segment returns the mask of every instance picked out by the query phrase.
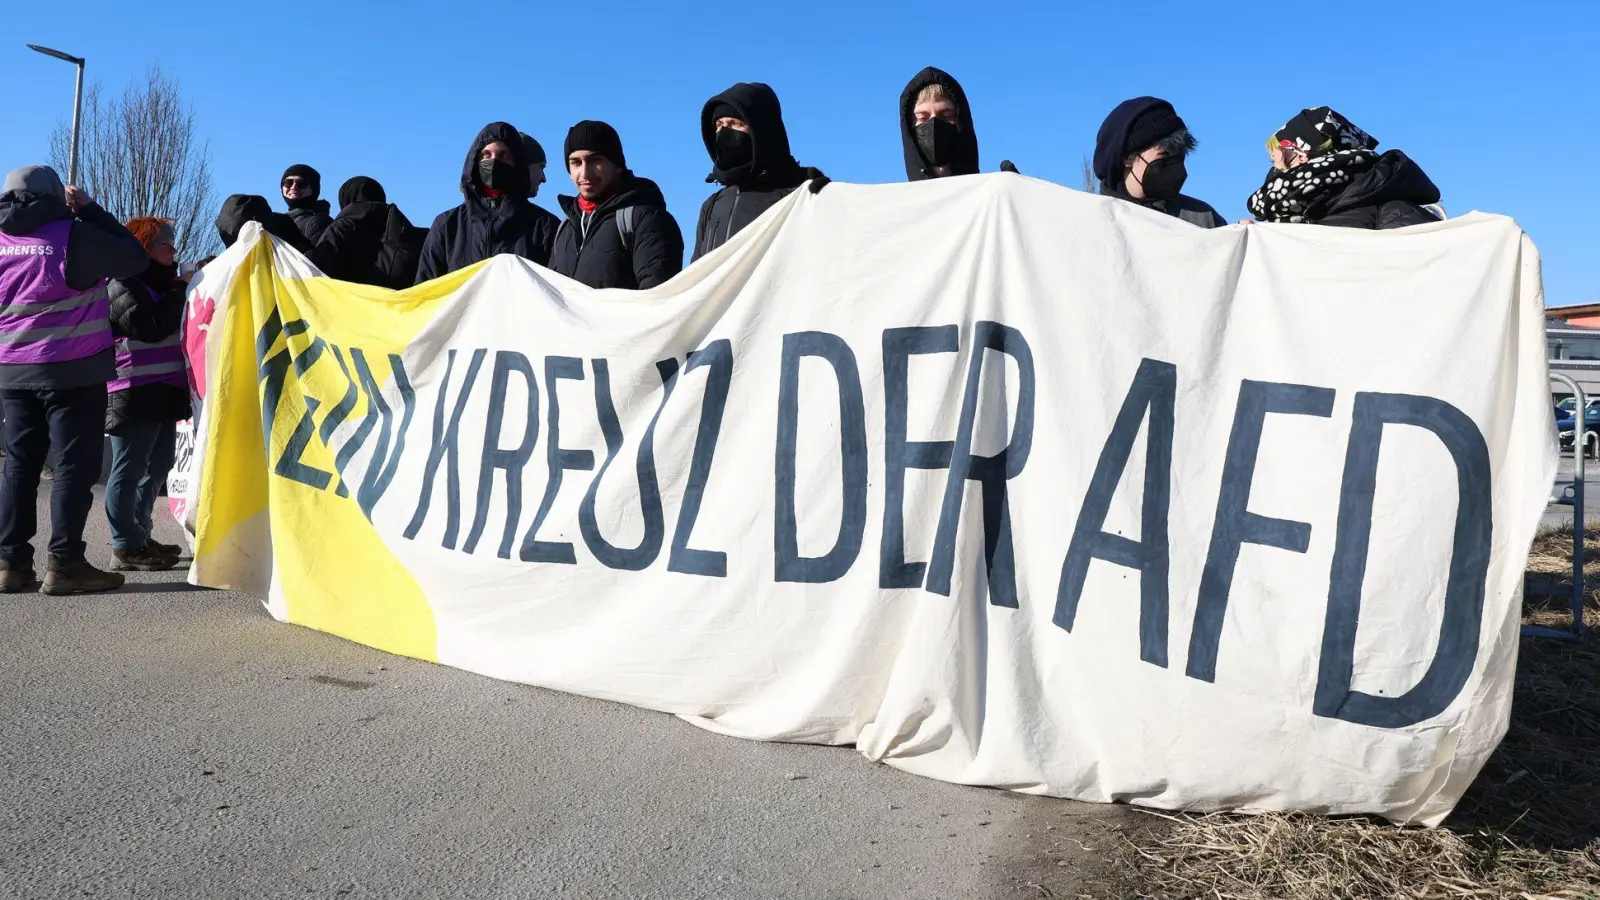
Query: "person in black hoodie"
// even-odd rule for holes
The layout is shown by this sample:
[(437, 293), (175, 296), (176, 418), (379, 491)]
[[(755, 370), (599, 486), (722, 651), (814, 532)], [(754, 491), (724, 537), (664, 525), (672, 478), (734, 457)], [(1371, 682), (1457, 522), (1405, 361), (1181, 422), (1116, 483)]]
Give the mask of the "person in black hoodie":
[(6, 457), (0, 487), (0, 593), (28, 591), (37, 583), (32, 543), (37, 531), (37, 491), (42, 471), (53, 448), (52, 529), (43, 590), (50, 595), (116, 589), (124, 576), (101, 571), (86, 561), (83, 534), (103, 459), (102, 431), (107, 403), (106, 383), (115, 376), (115, 361), (103, 281), (141, 272), (150, 261), (142, 245), (125, 227), (77, 187), (64, 186), (53, 168), (27, 165), (8, 174), (0, 188), (0, 307), (8, 339), (0, 349), (0, 401)]
[(1268, 140), (1268, 151), (1273, 163), (1262, 186), (1247, 199), (1247, 207), (1257, 219), (1274, 222), (1295, 222), (1370, 229), (1391, 229), (1440, 220), (1426, 205), (1438, 203), (1441, 193), (1421, 168), (1397, 148), (1378, 154), (1379, 141), (1327, 106), (1303, 110)]
[(272, 210), (268, 201), (260, 195), (235, 194), (228, 197), (223, 203), (215, 224), (224, 247), (231, 247), (236, 241), (241, 230), (246, 223), (254, 221), (260, 223), (268, 234), (290, 245), (300, 252), (309, 255), (314, 247), (300, 231), (289, 216)]
[(328, 276), (345, 281), (397, 289), (413, 285), (427, 231), (412, 225), (396, 205), (388, 203), (382, 185), (371, 177), (357, 176), (346, 181), (339, 191), (340, 212), (309, 255), (313, 264)]
[(532, 156), (524, 146), (520, 133), (508, 123), (496, 122), (485, 126), (472, 142), (463, 165), (459, 184), (465, 203), (438, 216), (432, 224), (423, 247), (416, 278), (418, 284), (504, 253), (514, 254), (548, 267), (552, 245), (559, 222), (556, 216), (527, 201), (533, 190), (529, 169)]
[(315, 244), (332, 221), (329, 202), (320, 199), (321, 177), (317, 170), (303, 163), (291, 166), (284, 172), (280, 184), (281, 192), (287, 204), (289, 217), (311, 245)]
[(140, 275), (112, 280), (109, 286), (110, 320), (116, 340), (117, 378), (109, 383), (109, 399), (104, 431), (111, 437), (112, 459), (104, 503), (112, 537), (116, 566), (118, 570), (159, 571), (172, 568), (178, 562), (180, 547), (154, 541), (152, 516), (158, 494), (174, 462), (177, 423), (191, 415), (180, 330), (184, 316), (186, 284), (177, 271), (173, 229), (169, 220), (143, 217), (130, 220), (126, 225), (150, 253), (150, 263)]
[(905, 165), (909, 181), (916, 181), (953, 175), (977, 174), (980, 170), (978, 144), (970, 106), (961, 85), (947, 73), (932, 66), (920, 71), (906, 86), (900, 97), (900, 119)]
[(1168, 101), (1146, 96), (1123, 101), (1109, 114), (1098, 131), (1092, 169), (1100, 184), (1100, 193), (1175, 217), (1203, 228), (1221, 227), (1228, 223), (1210, 205), (1180, 192), (1187, 178), (1186, 157), (1197, 147), (1197, 141)]
[(724, 186), (705, 201), (699, 214), (692, 262), (717, 248), (808, 179), (814, 194), (829, 182), (818, 169), (801, 167), (792, 156), (779, 100), (770, 86), (760, 83), (738, 83), (707, 101), (702, 111), (702, 137), (713, 162), (713, 170), (706, 180)]
[(563, 148), (568, 170), (579, 195), (558, 198), (568, 217), (557, 232), (550, 268), (594, 288), (648, 289), (664, 283), (681, 270), (684, 246), (679, 225), (666, 209), (664, 197), (655, 182), (637, 177), (628, 169), (618, 134), (604, 122), (582, 121), (570, 129)]

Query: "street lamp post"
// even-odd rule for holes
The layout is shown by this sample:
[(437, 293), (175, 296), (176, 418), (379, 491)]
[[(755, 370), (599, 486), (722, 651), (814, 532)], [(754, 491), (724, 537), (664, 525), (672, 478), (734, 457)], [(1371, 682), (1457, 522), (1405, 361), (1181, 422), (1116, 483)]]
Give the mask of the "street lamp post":
[(76, 68), (76, 80), (69, 162), (68, 184), (76, 185), (78, 172), (78, 156), (83, 77), (85, 59), (68, 54), (61, 51), (37, 45), (27, 44), (28, 48), (40, 53), (74, 64)]

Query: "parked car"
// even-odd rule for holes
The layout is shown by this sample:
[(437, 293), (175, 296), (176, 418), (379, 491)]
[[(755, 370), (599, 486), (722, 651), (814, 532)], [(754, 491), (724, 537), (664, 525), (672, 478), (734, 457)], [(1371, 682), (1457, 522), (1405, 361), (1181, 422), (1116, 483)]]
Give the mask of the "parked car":
[[(1556, 428), (1562, 450), (1569, 450), (1573, 447), (1576, 428), (1576, 417), (1573, 412), (1572, 404), (1562, 411), (1558, 405), (1559, 414), (1556, 420)], [(1596, 445), (1600, 447), (1600, 402), (1589, 404), (1585, 416), (1585, 435), (1594, 435)]]

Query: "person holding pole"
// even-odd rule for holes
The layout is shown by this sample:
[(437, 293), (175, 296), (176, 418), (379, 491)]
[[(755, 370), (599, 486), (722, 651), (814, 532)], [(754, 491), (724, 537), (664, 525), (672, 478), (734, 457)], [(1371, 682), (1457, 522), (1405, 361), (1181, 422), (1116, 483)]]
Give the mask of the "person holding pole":
[(121, 574), (104, 572), (86, 562), (83, 532), (93, 501), (92, 489), (101, 471), (108, 382), (116, 376), (106, 280), (142, 273), (150, 260), (140, 242), (80, 188), (64, 186), (55, 170), (36, 164), (10, 171), (0, 188), (0, 404), (3, 408), (4, 477), (0, 479), (0, 593), (30, 591), (39, 582), (33, 560), (38, 483), (53, 444), (56, 454), (51, 503), (52, 532), (43, 583), (44, 593), (60, 595), (116, 589), (124, 583)]

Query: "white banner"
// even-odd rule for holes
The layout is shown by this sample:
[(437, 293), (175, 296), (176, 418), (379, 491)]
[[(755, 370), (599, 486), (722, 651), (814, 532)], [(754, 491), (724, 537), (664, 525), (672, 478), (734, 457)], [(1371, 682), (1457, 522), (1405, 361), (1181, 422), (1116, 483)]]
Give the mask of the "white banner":
[(663, 710), (731, 736), (855, 745), (866, 756), (927, 777), (1059, 796), (1177, 808), (1297, 809), (1435, 823), (1451, 809), (1505, 731), (1516, 658), (1524, 561), (1555, 471), (1537, 253), (1512, 220), (1486, 214), (1389, 233), (1310, 226), (1238, 226), (1208, 231), (1123, 203), (1008, 174), (888, 186), (831, 185), (817, 197), (801, 191), (669, 284), (649, 292), (595, 291), (509, 256), (400, 294), (330, 282), (253, 229), (210, 277), (227, 286), (211, 323), (195, 580), (270, 593), (274, 615), (389, 649), (501, 678)]

